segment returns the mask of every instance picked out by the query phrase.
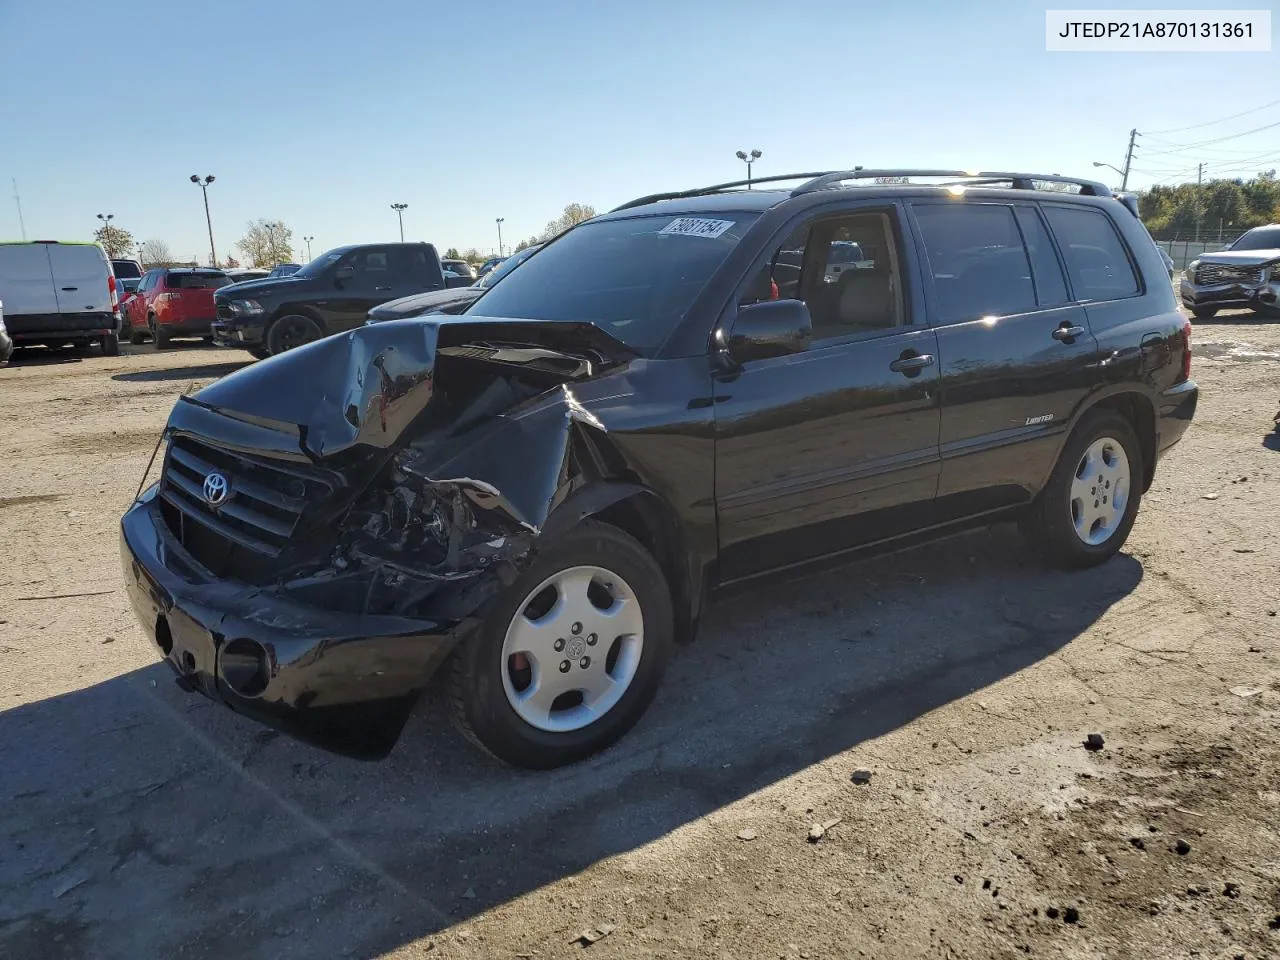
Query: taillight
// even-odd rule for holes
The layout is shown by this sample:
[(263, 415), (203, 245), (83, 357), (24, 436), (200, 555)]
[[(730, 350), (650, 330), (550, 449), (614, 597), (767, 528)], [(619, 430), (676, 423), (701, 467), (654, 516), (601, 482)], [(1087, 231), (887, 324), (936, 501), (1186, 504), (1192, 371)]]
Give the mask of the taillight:
[(112, 275), (109, 275), (109, 288), (111, 308), (112, 312), (118, 311), (119, 306), (119, 301), (116, 278)]
[(173, 302), (181, 301), (181, 293), (168, 292), (159, 294), (156, 298), (154, 303), (159, 304)]
[(1192, 354), (1191, 344), (1192, 326), (1190, 320), (1186, 320), (1183, 328), (1184, 348), (1182, 362), (1181, 379), (1184, 381), (1190, 378)]

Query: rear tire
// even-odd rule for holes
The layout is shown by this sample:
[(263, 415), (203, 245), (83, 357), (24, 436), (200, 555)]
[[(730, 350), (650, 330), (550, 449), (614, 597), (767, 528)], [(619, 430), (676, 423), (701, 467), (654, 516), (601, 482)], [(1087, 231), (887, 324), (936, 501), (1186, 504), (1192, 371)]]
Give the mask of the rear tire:
[(322, 338), (325, 334), (319, 323), (310, 317), (298, 314), (283, 316), (273, 322), (267, 331), (266, 339), (267, 347), (273, 356)]
[(104, 356), (118, 356), (120, 352), (120, 342), (118, 336), (113, 332), (104, 334), (100, 340), (100, 346)]
[(1191, 311), (1194, 317), (1199, 320), (1207, 320), (1213, 318), (1218, 312), (1218, 308), (1206, 307), (1192, 307)]
[(255, 346), (247, 348), (248, 352), (255, 358), (259, 360), (266, 360), (271, 354), (265, 347), (259, 346)]
[(156, 350), (165, 350), (170, 349), (172, 345), (170, 333), (164, 326), (154, 321), (154, 318), (150, 323)]
[(134, 345), (139, 345), (144, 343), (146, 339), (146, 334), (142, 332), (137, 331), (130, 327), (128, 334), (129, 342)]
[[(654, 697), (673, 646), (673, 614), (670, 590), (658, 563), (637, 541), (612, 526), (588, 520), (538, 550), (533, 562), (493, 602), (480, 625), (454, 653), (451, 696), (456, 721), (466, 737), (502, 761), (531, 769), (546, 769), (578, 761), (612, 744), (638, 721)], [(516, 662), (522, 645), (534, 652), (521, 668)], [(590, 581), (592, 593), (570, 588)], [(533, 698), (535, 683), (545, 696)], [(610, 638), (610, 627), (622, 633)], [(567, 589), (559, 591), (562, 575)]]
[(1144, 469), (1141, 448), (1130, 421), (1114, 410), (1101, 409), (1087, 412), (1068, 439), (1044, 489), (1037, 498), (1023, 526), (1033, 548), (1058, 567), (1077, 569), (1096, 565), (1109, 559), (1123, 546), (1133, 526), (1141, 498)]

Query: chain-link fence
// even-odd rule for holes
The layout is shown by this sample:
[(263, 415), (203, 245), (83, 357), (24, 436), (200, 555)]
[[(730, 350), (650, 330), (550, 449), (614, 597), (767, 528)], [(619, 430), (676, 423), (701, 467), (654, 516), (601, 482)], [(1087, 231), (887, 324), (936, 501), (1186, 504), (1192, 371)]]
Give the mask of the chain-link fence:
[(1240, 236), (1240, 232), (1224, 234), (1220, 237), (1216, 235), (1211, 239), (1174, 238), (1156, 241), (1157, 245), (1168, 253), (1174, 263), (1176, 269), (1183, 269), (1192, 261), (1206, 252), (1214, 252), (1222, 250)]

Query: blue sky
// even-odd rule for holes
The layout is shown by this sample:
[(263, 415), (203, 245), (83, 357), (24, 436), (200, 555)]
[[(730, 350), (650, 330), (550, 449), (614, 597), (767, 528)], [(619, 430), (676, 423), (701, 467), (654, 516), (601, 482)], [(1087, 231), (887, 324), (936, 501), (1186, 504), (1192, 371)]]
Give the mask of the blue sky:
[[(208, 254), (204, 212), (190, 173), (217, 175), (209, 196), (218, 251), (224, 257), (254, 217), (282, 218), (298, 236), (314, 234), (313, 253), (344, 243), (397, 239), (393, 202), (405, 202), (405, 238), (486, 250), (495, 247), (497, 216), (508, 244), (537, 232), (570, 201), (606, 209), (638, 195), (734, 179), (745, 172), (735, 150), (761, 148), (756, 175), (863, 165), (958, 166), (1094, 175), (1093, 159), (1121, 165), (1129, 129), (1160, 131), (1210, 120), (1280, 98), (1280, 54), (1089, 54), (1044, 52), (1044, 3), (817, 0), (798, 6), (752, 0), (624, 3), (486, 0), (482, 3), (216, 0), (184, 5), (144, 0), (0, 0), (0, 240), (20, 236), (10, 180), (17, 178), (29, 238), (87, 239), (105, 211), (140, 240), (161, 239), (180, 257)], [(1279, 105), (1222, 124), (1141, 141), (1131, 185), (1142, 186), (1204, 161), (1262, 169), (1280, 165), (1280, 127), (1181, 154), (1157, 151), (1280, 121)], [(1273, 2), (1197, 2), (1198, 8), (1274, 7)]]

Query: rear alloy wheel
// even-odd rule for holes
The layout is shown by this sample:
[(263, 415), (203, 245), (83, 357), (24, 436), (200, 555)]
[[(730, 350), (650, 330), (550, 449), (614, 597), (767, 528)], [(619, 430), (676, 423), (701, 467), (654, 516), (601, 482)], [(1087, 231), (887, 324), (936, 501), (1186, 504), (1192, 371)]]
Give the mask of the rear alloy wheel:
[(1086, 415), (1069, 438), (1047, 484), (1034, 505), (1025, 526), (1034, 546), (1056, 564), (1072, 569), (1096, 565), (1113, 556), (1125, 542), (1133, 526), (1141, 496), (1143, 469), (1141, 450), (1130, 422), (1112, 410), (1099, 410)]
[(274, 322), (269, 329), (267, 335), (267, 346), (273, 356), (322, 338), (324, 333), (319, 324), (312, 318), (302, 315), (285, 315)]
[(498, 758), (520, 766), (543, 770), (579, 760), (613, 743), (638, 721), (655, 694), (672, 645), (673, 623), (670, 592), (660, 567), (638, 542), (611, 526), (588, 521), (538, 552), (537, 558), (494, 603), (481, 625), (456, 652), (453, 679), (454, 712), (465, 735)]
[(1194, 317), (1199, 320), (1207, 320), (1213, 318), (1218, 312), (1218, 308), (1208, 307), (1192, 307), (1191, 311)]

